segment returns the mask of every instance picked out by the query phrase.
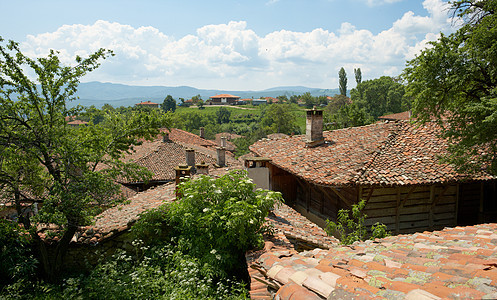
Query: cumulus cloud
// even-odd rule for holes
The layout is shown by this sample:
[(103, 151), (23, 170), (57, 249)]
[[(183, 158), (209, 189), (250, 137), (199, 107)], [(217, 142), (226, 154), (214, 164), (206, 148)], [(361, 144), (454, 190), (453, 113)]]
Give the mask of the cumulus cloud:
[(178, 39), (166, 35), (152, 27), (135, 27), (101, 20), (89, 25), (65, 25), (53, 32), (28, 37), (22, 45), (24, 51), (34, 57), (46, 55), (50, 49), (56, 49), (64, 63), (74, 62), (75, 55), (86, 56), (101, 47), (114, 50), (116, 56), (105, 61), (99, 69), (88, 75), (85, 79), (141, 85), (189, 85), (201, 88), (248, 89), (262, 89), (280, 85), (304, 85), (326, 88), (338, 87), (338, 70), (343, 66), (351, 78), (354, 68), (361, 67), (364, 79), (388, 75), (398, 75), (403, 68), (406, 60), (411, 59), (432, 41), (437, 39), (440, 31), (450, 31), (450, 22), (442, 0), (425, 0), (423, 4), (429, 16), (420, 16), (408, 11), (387, 30), (374, 35), (370, 30), (356, 28), (353, 24), (345, 23), (335, 33), (318, 27), (310, 32), (279, 30), (260, 37), (243, 21), (232, 21), (227, 24), (207, 25), (197, 29), (196, 33)]

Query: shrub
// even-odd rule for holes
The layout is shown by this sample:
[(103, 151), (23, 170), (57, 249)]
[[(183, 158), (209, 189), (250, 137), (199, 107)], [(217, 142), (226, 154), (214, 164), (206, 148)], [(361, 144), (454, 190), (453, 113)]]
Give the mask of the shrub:
[(197, 258), (202, 262), (212, 266), (215, 271), (220, 271), (219, 276), (225, 272), (229, 273), (240, 265), (240, 260), (244, 260), (244, 253), (251, 248), (263, 246), (263, 224), (268, 213), (276, 203), (282, 201), (281, 193), (271, 191), (255, 190), (255, 186), (244, 171), (233, 171), (217, 179), (206, 176), (202, 176), (198, 179), (186, 181), (180, 184), (179, 190), (182, 198), (175, 202), (170, 204), (168, 210), (168, 222), (173, 231), (172, 235), (181, 250)]
[(18, 223), (0, 219), (0, 288), (9, 283), (25, 278), (29, 277), (34, 274), (37, 265), (37, 261), (33, 256), (31, 252), (31, 241), (29, 235)]
[[(343, 209), (339, 210), (336, 223), (327, 219), (327, 225), (325, 230), (329, 236), (333, 235), (337, 237), (343, 245), (348, 245), (358, 241), (362, 241), (366, 239), (367, 235), (367, 230), (364, 221), (367, 215), (362, 212), (366, 204), (365, 200), (362, 200), (357, 204), (352, 205), (352, 210), (351, 215), (349, 210)], [(370, 238), (382, 238), (388, 236), (389, 234), (386, 229), (386, 225), (377, 223), (371, 227), (371, 234)]]

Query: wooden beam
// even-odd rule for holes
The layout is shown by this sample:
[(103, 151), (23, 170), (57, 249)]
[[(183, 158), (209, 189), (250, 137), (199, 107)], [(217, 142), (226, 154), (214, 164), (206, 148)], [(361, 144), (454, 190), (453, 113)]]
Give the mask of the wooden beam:
[(400, 212), (403, 207), (405, 203), (408, 199), (414, 190), (415, 190), (416, 186), (411, 187), (411, 188), (406, 196), (403, 200), (400, 200), (400, 187), (397, 187), (397, 193), (398, 197), (396, 211), (396, 224), (395, 222), (396, 233), (397, 235), (400, 231)]
[(366, 199), (366, 204), (368, 203), (371, 197), (374, 190), (374, 187), (372, 186), (371, 185), (370, 190)]
[(460, 185), (461, 184), (457, 183), (456, 190), (456, 199), (455, 216), (455, 225), (458, 225), (458, 220), (459, 204), (459, 197), (460, 189)]
[(400, 187), (397, 187), (396, 190), (396, 208), (395, 227), (395, 234), (399, 234), (400, 228), (400, 208), (399, 210), (401, 200), (400, 195)]
[(350, 200), (349, 200), (340, 193), (336, 188), (330, 187), (331, 190), (344, 202), (347, 206), (351, 208), (354, 203), (350, 202)]

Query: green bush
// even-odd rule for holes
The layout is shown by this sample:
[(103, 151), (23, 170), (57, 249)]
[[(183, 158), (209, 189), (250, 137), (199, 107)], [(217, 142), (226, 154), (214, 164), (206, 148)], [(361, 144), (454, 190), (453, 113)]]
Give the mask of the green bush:
[(17, 223), (6, 220), (0, 219), (0, 290), (6, 285), (15, 281), (32, 276), (36, 270), (37, 260), (32, 256), (30, 235)]
[(263, 246), (263, 224), (268, 213), (273, 207), (275, 203), (282, 201), (281, 194), (277, 192), (258, 190), (254, 190), (255, 186), (244, 171), (233, 171), (219, 178), (213, 178), (206, 176), (202, 176), (197, 179), (186, 181), (180, 184), (179, 191), (182, 197), (169, 205), (166, 210), (168, 226), (172, 229), (170, 236), (181, 251), (199, 259), (202, 263), (212, 266), (212, 270), (220, 276), (236, 272), (244, 258), (245, 252), (251, 248)]
[[(367, 230), (364, 221), (367, 215), (362, 212), (366, 204), (365, 200), (362, 200), (357, 204), (352, 205), (352, 213), (348, 210), (344, 209), (339, 210), (336, 223), (327, 219), (327, 225), (325, 230), (329, 236), (333, 235), (337, 237), (343, 245), (348, 245), (358, 241), (364, 241), (367, 236)], [(386, 225), (377, 223), (371, 227), (371, 234), (370, 238), (374, 239), (389, 236), (389, 233), (386, 229)]]

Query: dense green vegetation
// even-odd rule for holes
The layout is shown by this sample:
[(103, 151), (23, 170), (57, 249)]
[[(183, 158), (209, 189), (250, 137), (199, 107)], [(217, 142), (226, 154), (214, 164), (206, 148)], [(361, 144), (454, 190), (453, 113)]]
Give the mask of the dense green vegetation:
[(0, 233), (4, 234), (2, 240), (9, 247), (4, 253), (12, 257), (1, 257), (7, 273), (1, 287), (3, 297), (15, 299), (21, 297), (47, 299), (100, 299), (104, 298), (115, 299), (245, 299), (247, 295), (246, 285), (248, 278), (245, 251), (263, 246), (264, 220), (273, 205), (283, 200), (280, 193), (253, 189), (254, 185), (244, 171), (234, 171), (216, 179), (206, 176), (181, 183), (179, 192), (182, 196), (176, 201), (144, 213), (132, 229), (136, 251), (132, 253), (118, 252), (112, 259), (102, 262), (87, 274), (72, 273), (61, 278), (62, 285), (28, 279), (36, 264), (25, 247), (25, 240), (19, 237), (19, 230), (11, 223), (0, 223)]
[(457, 32), (448, 36), (443, 35), (428, 48), (422, 51), (420, 55), (408, 63), (403, 75), (408, 85), (407, 92), (413, 99), (414, 115), (422, 122), (436, 120), (443, 129), (443, 134), (451, 143), (449, 149), (450, 155), (444, 158), (447, 162), (455, 164), (462, 171), (477, 172), (483, 169), (497, 175), (497, 18), (496, 14), (497, 0), (464, 0), (452, 2), (453, 12), (463, 19), (464, 24)]

